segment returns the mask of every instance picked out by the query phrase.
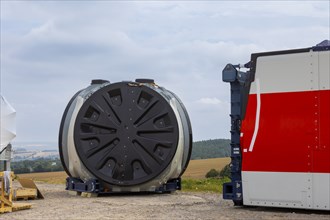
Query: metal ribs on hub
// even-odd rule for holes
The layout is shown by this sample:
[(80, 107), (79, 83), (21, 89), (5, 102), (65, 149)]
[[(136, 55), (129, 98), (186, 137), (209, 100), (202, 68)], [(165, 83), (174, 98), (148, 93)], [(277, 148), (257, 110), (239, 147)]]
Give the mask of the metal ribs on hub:
[(129, 186), (144, 183), (158, 176), (170, 163), (176, 152), (178, 141), (178, 123), (175, 115), (169, 103), (165, 100), (163, 96), (146, 86), (141, 86), (122, 82), (108, 85), (95, 92), (84, 102), (77, 115), (74, 126), (74, 140), (77, 153), (82, 162), (88, 170), (92, 174), (108, 183), (121, 186)]

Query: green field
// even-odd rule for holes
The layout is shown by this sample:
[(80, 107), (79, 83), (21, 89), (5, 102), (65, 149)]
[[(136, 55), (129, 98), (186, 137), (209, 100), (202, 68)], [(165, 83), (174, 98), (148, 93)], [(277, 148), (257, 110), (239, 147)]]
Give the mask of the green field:
[[(183, 191), (197, 191), (214, 192), (218, 192), (218, 193), (222, 192), (222, 183), (230, 180), (226, 178), (222, 179), (215, 178), (217, 179), (206, 179), (205, 175), (209, 170), (213, 168), (217, 170), (220, 170), (226, 165), (230, 162), (230, 158), (215, 158), (213, 159), (191, 160), (188, 167), (186, 171), (182, 177), (182, 187)], [(37, 182), (43, 182), (55, 184), (65, 184), (65, 180), (68, 175), (64, 172), (46, 172), (42, 173), (37, 173), (21, 174), (17, 174), (18, 178), (28, 178), (33, 180)]]

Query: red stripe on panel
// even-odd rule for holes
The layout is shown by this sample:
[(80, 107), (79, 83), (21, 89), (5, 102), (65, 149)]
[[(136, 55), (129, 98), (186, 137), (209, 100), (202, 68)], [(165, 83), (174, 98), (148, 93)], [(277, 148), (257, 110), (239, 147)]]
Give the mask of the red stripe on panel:
[(252, 151), (250, 153), (249, 148), (255, 127), (257, 99), (255, 94), (249, 96), (246, 116), (242, 123), (242, 131), (243, 135), (241, 142), (243, 151), (242, 168), (243, 171), (258, 171), (281, 172), (305, 172), (330, 173), (330, 132), (329, 128), (330, 124), (330, 90), (321, 90), (323, 91), (297, 92), (283, 93), (261, 94), (261, 104), (259, 128), (255, 143)]

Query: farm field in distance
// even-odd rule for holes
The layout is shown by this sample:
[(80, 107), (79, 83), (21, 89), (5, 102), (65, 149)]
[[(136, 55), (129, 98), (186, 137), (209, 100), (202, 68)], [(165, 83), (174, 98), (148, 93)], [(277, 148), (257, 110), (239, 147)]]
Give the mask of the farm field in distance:
[(183, 178), (185, 178), (200, 179), (205, 178), (206, 173), (211, 169), (213, 168), (219, 171), (223, 169), (226, 165), (230, 163), (230, 159), (231, 158), (228, 157), (224, 158), (215, 158), (209, 159), (195, 160), (191, 160), (184, 174), (183, 173)]
[[(230, 159), (229, 157), (227, 158), (217, 158), (197, 160), (191, 160), (183, 176), (183, 179), (201, 179), (205, 178), (205, 174), (211, 169), (213, 168), (217, 170), (221, 170), (224, 166), (230, 163)], [(59, 172), (48, 172), (38, 173), (20, 174), (16, 175), (20, 178), (27, 178), (31, 179), (35, 181), (38, 181), (57, 184), (62, 183), (64, 184), (67, 176), (67, 174), (63, 171)]]

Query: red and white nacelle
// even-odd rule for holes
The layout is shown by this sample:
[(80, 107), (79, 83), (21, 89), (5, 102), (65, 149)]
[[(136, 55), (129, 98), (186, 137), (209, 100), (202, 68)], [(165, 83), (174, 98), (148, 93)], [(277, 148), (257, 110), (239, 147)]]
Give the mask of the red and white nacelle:
[(300, 49), (251, 54), (250, 73), (253, 77), (247, 101), (245, 116), (241, 123), (240, 143), (241, 163), (241, 177), (243, 205), (283, 207), (325, 210), (330, 210), (330, 79), (330, 45)]

